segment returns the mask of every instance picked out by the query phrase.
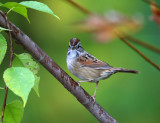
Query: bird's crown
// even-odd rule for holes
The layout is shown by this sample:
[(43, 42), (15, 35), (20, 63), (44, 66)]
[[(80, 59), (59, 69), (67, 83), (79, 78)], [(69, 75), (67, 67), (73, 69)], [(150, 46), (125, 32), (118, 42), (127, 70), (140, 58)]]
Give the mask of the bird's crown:
[(75, 46), (80, 44), (80, 40), (76, 38), (74, 38), (70, 39), (70, 43), (69, 41), (70, 46)]

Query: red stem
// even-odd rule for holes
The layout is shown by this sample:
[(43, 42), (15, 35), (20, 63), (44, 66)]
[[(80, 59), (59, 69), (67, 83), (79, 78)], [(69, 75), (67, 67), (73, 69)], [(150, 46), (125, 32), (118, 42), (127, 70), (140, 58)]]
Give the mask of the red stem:
[[(11, 30), (9, 22), (7, 17), (6, 14), (1, 11), (0, 10), (0, 14), (4, 17), (6, 24), (6, 25), (9, 30), (8, 34), (9, 32), (10, 44), (10, 59), (9, 68), (13, 67), (12, 66), (13, 54), (13, 44), (12, 35), (10, 31)], [(8, 92), (8, 88), (6, 85), (5, 89), (5, 93), (3, 105), (1, 116), (1, 120), (0, 121), (3, 122), (4, 115), (6, 104)]]

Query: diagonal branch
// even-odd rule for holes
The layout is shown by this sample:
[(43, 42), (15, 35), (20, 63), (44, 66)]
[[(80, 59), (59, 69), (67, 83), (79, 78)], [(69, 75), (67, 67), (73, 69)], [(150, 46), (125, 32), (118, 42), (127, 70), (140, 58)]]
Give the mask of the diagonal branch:
[[(36, 44), (24, 33), (17, 27), (12, 23), (10, 22), (9, 21), (12, 32), (11, 32), (13, 37), (18, 41), (19, 41), (21, 45), (25, 47), (30, 53), (31, 55), (35, 57), (35, 59), (41, 63), (57, 80), (69, 91), (70, 91), (72, 95), (74, 95), (81, 104), (94, 116), (101, 122), (104, 123), (117, 123), (117, 121), (110, 116), (97, 102), (94, 102), (93, 98), (82, 88), (66, 73), (49, 57), (46, 53), (42, 51), (40, 47)], [(4, 18), (1, 14), (0, 16), (0, 26), (6, 28), (6, 23)]]
[(68, 0), (68, 2), (69, 2), (77, 8), (84, 12), (84, 13), (90, 15), (88, 14), (92, 14), (92, 12), (91, 12), (77, 3), (73, 0)]
[(122, 36), (117, 33), (117, 36), (125, 43), (130, 47), (136, 52), (143, 58), (151, 64), (156, 68), (159, 70), (160, 70), (160, 67), (150, 59), (147, 57), (141, 52), (130, 43)]
[(160, 49), (159, 48), (145, 42), (130, 36), (128, 34), (124, 34), (124, 38), (125, 38), (132, 42), (140, 45), (153, 51), (160, 54)]

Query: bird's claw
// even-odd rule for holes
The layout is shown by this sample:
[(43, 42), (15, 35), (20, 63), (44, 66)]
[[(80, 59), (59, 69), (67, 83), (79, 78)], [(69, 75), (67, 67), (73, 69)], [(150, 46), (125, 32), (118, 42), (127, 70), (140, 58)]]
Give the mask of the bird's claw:
[(80, 82), (77, 82), (77, 83), (80, 88)]
[(95, 96), (91, 96), (94, 102), (95, 104)]

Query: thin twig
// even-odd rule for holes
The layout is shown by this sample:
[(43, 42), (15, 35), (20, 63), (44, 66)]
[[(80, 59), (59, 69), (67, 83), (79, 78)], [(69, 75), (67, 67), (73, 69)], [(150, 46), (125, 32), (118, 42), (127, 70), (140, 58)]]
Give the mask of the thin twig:
[(1, 116), (1, 120), (0, 121), (3, 123), (4, 113), (6, 105), (6, 103), (8, 92), (8, 87), (6, 85), (5, 89), (5, 93), (3, 105)]
[(125, 38), (126, 39), (127, 39), (132, 42), (140, 45), (153, 51), (157, 53), (160, 53), (160, 49), (152, 45), (140, 40), (133, 37), (127, 34), (124, 34)]
[(151, 64), (156, 68), (159, 70), (160, 70), (160, 67), (147, 57), (141, 52), (131, 44), (123, 37), (119, 34), (117, 33), (116, 33), (119, 38), (130, 47), (135, 51), (147, 61)]
[(16, 7), (13, 7), (10, 9), (9, 10), (7, 13), (7, 16), (12, 10)]
[[(117, 123), (117, 121), (108, 114), (98, 103), (94, 101), (92, 97), (82, 88), (66, 73), (43, 51), (42, 50), (39, 46), (32, 41), (28, 36), (12, 23), (10, 22), (9, 21), (12, 32), (11, 32), (13, 37), (18, 41), (21, 42), (19, 43), (27, 49), (25, 50), (28, 50), (32, 56), (34, 56), (36, 60), (40, 62), (56, 79), (69, 91), (70, 91), (72, 95), (74, 95), (81, 104), (94, 116), (102, 123)], [(0, 26), (5, 27), (6, 27), (6, 23), (3, 17), (3, 16), (0, 15)]]
[[(8, 31), (9, 36), (10, 40), (10, 59), (9, 68), (13, 67), (12, 66), (13, 54), (13, 43), (11, 31)], [(1, 116), (1, 120), (0, 121), (3, 122), (4, 115), (6, 104), (8, 92), (8, 88), (6, 85), (5, 90), (5, 95), (3, 105)], [(0, 10), (0, 14), (4, 17), (6, 23), (7, 29), (11, 30), (9, 22), (7, 17), (6, 14), (1, 11)]]
[(142, 0), (145, 2), (151, 5), (153, 5), (158, 8), (160, 8), (160, 5), (157, 4), (149, 0)]
[(79, 9), (84, 12), (84, 13), (90, 15), (88, 14), (92, 14), (92, 12), (91, 12), (77, 3), (76, 2), (72, 0), (68, 0), (68, 2), (69, 2)]

